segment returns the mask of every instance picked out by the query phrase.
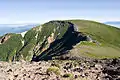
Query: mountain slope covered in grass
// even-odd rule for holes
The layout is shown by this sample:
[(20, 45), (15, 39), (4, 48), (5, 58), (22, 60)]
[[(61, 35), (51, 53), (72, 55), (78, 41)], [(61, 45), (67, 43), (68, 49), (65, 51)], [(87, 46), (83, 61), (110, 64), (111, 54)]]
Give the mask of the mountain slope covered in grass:
[(87, 35), (89, 35), (89, 37), (91, 37), (93, 41), (92, 43), (90, 42), (83, 42), (75, 47), (77, 48), (75, 49), (79, 49), (77, 51), (78, 55), (80, 53), (85, 55), (94, 57), (99, 58), (103, 58), (107, 57), (105, 58), (119, 57), (120, 55), (120, 29), (115, 27), (110, 26), (100, 23), (92, 21), (84, 20), (70, 20), (70, 22), (74, 23), (77, 27), (78, 25), (79, 32), (81, 32)]
[[(5, 35), (1, 37), (0, 38), (0, 60), (9, 61), (19, 60), (32, 61), (46, 60), (57, 59), (80, 59), (81, 57), (94, 58), (109, 58), (120, 57), (120, 29), (97, 22), (86, 20), (67, 20), (63, 21), (51, 21), (39, 26), (37, 26), (26, 32), (24, 36), (23, 36), (20, 34), (10, 34), (16, 36), (15, 38), (10, 37), (12, 36)], [(18, 43), (19, 43), (19, 45), (15, 45)], [(15, 44), (13, 47), (12, 44)], [(12, 46), (12, 50), (11, 48)]]

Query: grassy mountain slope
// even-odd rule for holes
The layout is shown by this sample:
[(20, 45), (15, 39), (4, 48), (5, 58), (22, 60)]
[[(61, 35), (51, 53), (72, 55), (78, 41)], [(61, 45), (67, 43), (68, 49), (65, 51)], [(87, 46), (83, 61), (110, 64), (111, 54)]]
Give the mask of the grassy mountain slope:
[[(66, 40), (67, 39), (62, 39), (65, 35), (67, 32), (68, 37), (69, 37), (72, 35), (68, 33), (71, 33), (73, 29), (73, 27), (72, 23), (67, 22), (63, 21), (51, 21), (49, 22), (44, 24), (40, 26), (35, 27), (30, 30), (25, 34), (24, 39), (24, 45), (21, 49), (17, 54), (17, 59), (19, 60), (23, 59), (24, 60), (31, 61), (32, 59), (36, 60), (45, 59), (45, 57), (48, 58), (48, 57), (51, 58), (54, 53), (54, 55), (57, 54), (59, 51), (64, 50), (60, 48), (66, 48), (63, 45)], [(55, 45), (53, 46), (51, 48), (51, 45)], [(52, 52), (55, 50), (55, 53)], [(55, 40), (55, 44), (53, 44), (54, 42)], [(61, 38), (62, 40), (61, 42)]]
[(119, 57), (120, 55), (120, 29), (100, 23), (92, 21), (84, 20), (68, 20), (73, 23), (77, 26), (78, 26), (78, 28), (79, 32), (83, 32), (84, 34), (88, 35), (94, 40), (98, 43), (95, 44), (95, 43), (84, 42), (76, 46), (77, 52), (75, 53), (81, 54), (79, 55), (83, 54), (91, 57), (102, 58), (108, 57), (106, 58)]
[(0, 38), (1, 42), (0, 47), (0, 60), (5, 61), (11, 61), (15, 59), (15, 56), (18, 51), (19, 53), (19, 51), (22, 47), (22, 42), (21, 41), (23, 40), (21, 35), (19, 34), (9, 33), (11, 34), (7, 34), (3, 36)]
[[(39, 51), (42, 47), (43, 50), (45, 47), (45, 50), (41, 52), (37, 51), (40, 52), (36, 54), (40, 54), (34, 59), (38, 61), (41, 60), (43, 60), (52, 59), (56, 57), (56, 56), (60, 56), (64, 54), (69, 50), (73, 48), (73, 45), (75, 45), (81, 41), (86, 40), (86, 36), (82, 35), (82, 33), (77, 32), (77, 30), (75, 26), (73, 26), (75, 25), (71, 23), (66, 21), (51, 21), (47, 23), (43, 25), (42, 24), (42, 29), (40, 35), (38, 35), (38, 39), (40, 41), (39, 39), (41, 39), (45, 37), (45, 39), (42, 44), (43, 44), (41, 48), (39, 48)], [(46, 45), (48, 46), (46, 49)], [(53, 33), (53, 37), (52, 35)], [(51, 41), (52, 39), (52, 43)], [(42, 38), (39, 38), (40, 37)]]

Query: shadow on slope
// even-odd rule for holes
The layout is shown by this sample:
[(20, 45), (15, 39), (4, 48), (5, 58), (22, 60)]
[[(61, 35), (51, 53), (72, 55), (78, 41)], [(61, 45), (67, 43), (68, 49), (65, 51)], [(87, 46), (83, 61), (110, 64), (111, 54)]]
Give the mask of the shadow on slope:
[(49, 60), (53, 60), (51, 59), (58, 57), (56, 56), (60, 56), (64, 54), (67, 54), (69, 51), (70, 50), (72, 49), (74, 45), (75, 45), (81, 41), (86, 41), (87, 39), (87, 37), (83, 34), (79, 32), (76, 31), (74, 25), (72, 24), (68, 29), (62, 38), (60, 39), (55, 40), (54, 42), (50, 44), (50, 47), (38, 56), (37, 57), (35, 56), (34, 55), (32, 61)]

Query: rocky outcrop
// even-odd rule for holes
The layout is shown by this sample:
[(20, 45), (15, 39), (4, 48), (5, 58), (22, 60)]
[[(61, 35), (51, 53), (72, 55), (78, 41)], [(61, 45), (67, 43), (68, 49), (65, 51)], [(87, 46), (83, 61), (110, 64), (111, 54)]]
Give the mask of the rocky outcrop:
[[(98, 60), (94, 59), (93, 60), (87, 59), (82, 59), (81, 57), (81, 60), (52, 60), (48, 61), (30, 62), (14, 62), (10, 63), (6, 62), (0, 62), (0, 80), (118, 80), (120, 79), (119, 64), (119, 63), (114, 62), (115, 59), (113, 59)], [(116, 59), (116, 60), (116, 61), (120, 61), (119, 59)]]

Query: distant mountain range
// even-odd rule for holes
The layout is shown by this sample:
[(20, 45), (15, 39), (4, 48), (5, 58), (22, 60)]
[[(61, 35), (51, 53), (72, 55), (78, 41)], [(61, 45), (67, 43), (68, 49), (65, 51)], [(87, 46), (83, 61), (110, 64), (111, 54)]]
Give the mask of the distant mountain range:
[(20, 33), (28, 30), (36, 26), (37, 25), (39, 24), (21, 24), (23, 25), (19, 24), (0, 24), (0, 36), (7, 33)]
[(105, 22), (105, 24), (106, 24), (118, 27), (120, 28), (120, 21), (108, 21), (110, 22)]

